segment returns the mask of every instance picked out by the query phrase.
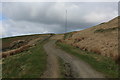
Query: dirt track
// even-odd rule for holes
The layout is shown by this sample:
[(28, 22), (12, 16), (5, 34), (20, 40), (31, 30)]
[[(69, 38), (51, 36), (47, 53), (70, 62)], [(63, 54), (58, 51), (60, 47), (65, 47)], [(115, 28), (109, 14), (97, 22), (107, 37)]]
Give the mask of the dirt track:
[(60, 57), (65, 63), (69, 63), (71, 67), (72, 75), (73, 77), (78, 78), (104, 78), (104, 76), (100, 73), (95, 70), (88, 64), (74, 56), (71, 55), (56, 47), (55, 42), (55, 40), (52, 40), (50, 41), (44, 45), (44, 48), (47, 53), (48, 57), (48, 64), (47, 68), (48, 67), (46, 71), (43, 76), (43, 77), (52, 78), (59, 78), (59, 69), (57, 57)]
[(47, 60), (48, 64), (47, 65), (47, 69), (43, 75), (42, 78), (58, 78), (59, 76), (59, 71), (58, 60), (56, 56), (55, 54), (54, 56), (54, 50), (52, 49), (50, 44), (48, 43), (44, 45), (44, 48), (48, 56)]

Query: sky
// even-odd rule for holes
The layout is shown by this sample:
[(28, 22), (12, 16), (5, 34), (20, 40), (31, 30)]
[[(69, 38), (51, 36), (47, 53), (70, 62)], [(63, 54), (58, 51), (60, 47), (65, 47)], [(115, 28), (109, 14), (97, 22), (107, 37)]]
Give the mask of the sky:
[(118, 3), (116, 2), (4, 2), (0, 3), (0, 26), (0, 37), (6, 37), (22, 35), (31, 34), (35, 34), (54, 33), (64, 33), (65, 31), (66, 11), (67, 9), (67, 30), (68, 32), (72, 31), (76, 31), (81, 30), (94, 26), (103, 22), (106, 22), (118, 16)]

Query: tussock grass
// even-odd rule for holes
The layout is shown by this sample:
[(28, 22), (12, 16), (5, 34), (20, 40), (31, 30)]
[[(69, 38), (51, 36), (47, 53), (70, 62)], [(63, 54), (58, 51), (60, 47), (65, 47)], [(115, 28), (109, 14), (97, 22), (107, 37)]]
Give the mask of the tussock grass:
[(73, 33), (71, 32), (64, 34), (64, 39), (66, 39), (72, 37)]
[(115, 30), (119, 29), (117, 28), (119, 27), (114, 27), (114, 28), (102, 29), (98, 29), (94, 31), (94, 33), (103, 32), (107, 32), (110, 31), (108, 32)]
[(86, 51), (81, 50), (70, 45), (58, 42), (56, 44), (62, 49), (67, 52), (79, 58), (80, 59), (84, 60), (85, 61), (91, 65), (92, 67), (98, 71), (103, 72), (101, 73), (105, 74), (106, 77), (110, 77), (115, 78), (113, 77), (118, 77), (118, 67), (119, 67), (115, 62), (115, 61), (110, 58), (102, 56), (98, 54)]

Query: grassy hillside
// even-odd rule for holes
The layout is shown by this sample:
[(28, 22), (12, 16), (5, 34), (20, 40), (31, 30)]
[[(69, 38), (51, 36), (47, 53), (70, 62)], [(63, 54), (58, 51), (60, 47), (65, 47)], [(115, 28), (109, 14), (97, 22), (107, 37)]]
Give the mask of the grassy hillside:
[(3, 75), (2, 73), (3, 78), (40, 78), (40, 77), (46, 68), (47, 60), (46, 62), (47, 56), (43, 48), (43, 46), (45, 42), (44, 40), (41, 40), (37, 42), (37, 45), (30, 48), (28, 50), (18, 54), (12, 56), (6, 57), (8, 58), (3, 59), (3, 65), (2, 63), (3, 70), (2, 68)]
[(86, 51), (93, 52), (100, 54), (104, 56), (110, 57), (116, 60), (118, 57), (118, 21), (119, 17), (114, 18), (113, 20), (103, 23), (100, 24), (89, 28), (85, 29), (81, 31), (78, 31), (74, 33), (68, 33), (64, 35), (64, 39), (62, 41), (67, 44), (69, 44), (78, 48)]
[(112, 58), (105, 57), (95, 53), (82, 50), (74, 47), (70, 45), (59, 42), (55, 43), (62, 49), (71, 54), (79, 58), (80, 59), (81, 59), (87, 62), (88, 63), (94, 68), (98, 71), (99, 71), (105, 74), (105, 76), (111, 78), (118, 77), (118, 69), (120, 66), (119, 66), (115, 63), (116, 62), (111, 59)]
[(35, 34), (33, 35), (28, 35), (18, 36), (12, 37), (2, 38), (2, 50), (4, 51), (11, 50), (10, 47), (12, 42), (19, 40), (25, 40), (27, 43), (26, 44), (30, 41), (39, 37), (43, 38), (49, 35), (45, 34), (47, 35), (43, 34), (45, 35), (41, 34)]

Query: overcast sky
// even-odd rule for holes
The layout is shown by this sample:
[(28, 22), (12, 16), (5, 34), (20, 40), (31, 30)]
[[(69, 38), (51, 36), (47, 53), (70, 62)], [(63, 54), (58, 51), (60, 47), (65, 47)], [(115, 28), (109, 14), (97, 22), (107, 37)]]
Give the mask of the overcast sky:
[(108, 21), (118, 16), (118, 3), (116, 2), (29, 2), (31, 3), (25, 2), (5, 2), (1, 4), (0, 5), (2, 5), (2, 8), (0, 8), (0, 24), (2, 24), (2, 26), (0, 28), (0, 32), (2, 32), (2, 34), (0, 34), (0, 38), (1, 36), (3, 37), (14, 36), (26, 34), (30, 34), (41, 33), (39, 34), (46, 33), (61, 33), (65, 32), (65, 27), (66, 9), (67, 11), (67, 23), (68, 23), (67, 27), (67, 31), (72, 31), (81, 30), (98, 24), (104, 22)]

